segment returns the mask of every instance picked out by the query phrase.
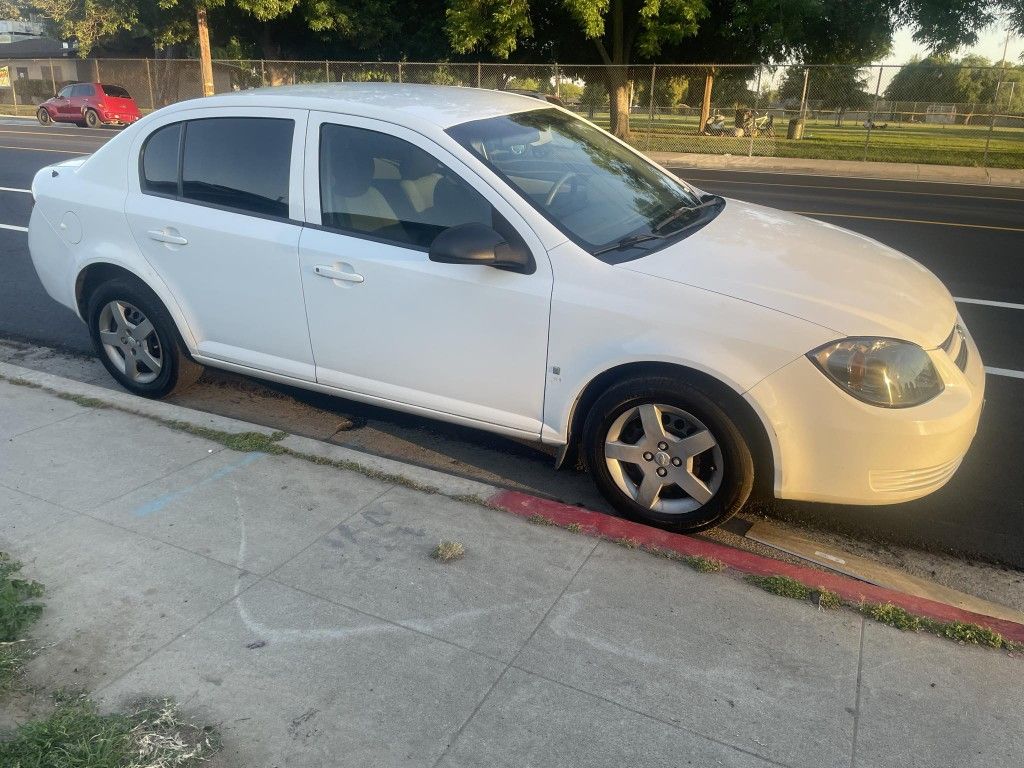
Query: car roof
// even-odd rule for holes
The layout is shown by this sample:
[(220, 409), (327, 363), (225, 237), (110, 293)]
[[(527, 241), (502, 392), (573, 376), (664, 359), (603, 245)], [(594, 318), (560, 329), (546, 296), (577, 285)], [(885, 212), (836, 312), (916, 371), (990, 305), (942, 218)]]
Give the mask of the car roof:
[(406, 118), (396, 122), (421, 121), (430, 123), (443, 129), (463, 122), (550, 107), (548, 103), (509, 92), (467, 87), (389, 83), (323, 83), (259, 88), (182, 102), (175, 106), (186, 108), (229, 106), (250, 106), (286, 107), (355, 114), (395, 121), (398, 116)]

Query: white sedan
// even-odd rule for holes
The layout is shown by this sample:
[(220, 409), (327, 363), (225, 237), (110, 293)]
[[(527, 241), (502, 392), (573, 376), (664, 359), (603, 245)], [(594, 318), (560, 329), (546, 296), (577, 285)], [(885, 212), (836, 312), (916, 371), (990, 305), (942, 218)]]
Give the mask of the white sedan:
[(131, 392), (157, 398), (194, 382), (206, 365), (532, 440), (557, 448), (560, 463), (578, 451), (602, 492), (625, 516), (689, 532), (716, 525), (736, 511), (756, 488), (778, 498), (881, 505), (920, 497), (942, 486), (956, 471), (976, 432), (984, 391), (983, 362), (944, 285), (910, 258), (863, 236), (783, 212), (705, 193), (677, 179), (604, 131), (556, 106), (527, 97), (485, 90), (390, 84), (338, 84), (254, 90), (180, 103), (144, 117), (89, 157), (44, 168), (36, 175), (29, 240), (33, 261), (47, 292), (86, 321), (98, 354), (113, 377)]

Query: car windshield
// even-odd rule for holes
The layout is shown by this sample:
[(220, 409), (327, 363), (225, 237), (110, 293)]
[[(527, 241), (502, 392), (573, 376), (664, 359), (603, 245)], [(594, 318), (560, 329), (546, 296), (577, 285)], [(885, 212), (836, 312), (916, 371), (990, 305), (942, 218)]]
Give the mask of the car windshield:
[(110, 97), (117, 98), (131, 98), (128, 91), (124, 88), (119, 86), (105, 84), (101, 86), (105, 94)]
[(724, 203), (721, 198), (700, 195), (680, 181), (649, 164), (601, 130), (561, 110), (551, 108), (529, 111), (459, 124), (447, 130), (454, 139), (488, 165), (573, 241), (604, 261), (617, 262), (636, 258), (688, 233), (715, 217)]

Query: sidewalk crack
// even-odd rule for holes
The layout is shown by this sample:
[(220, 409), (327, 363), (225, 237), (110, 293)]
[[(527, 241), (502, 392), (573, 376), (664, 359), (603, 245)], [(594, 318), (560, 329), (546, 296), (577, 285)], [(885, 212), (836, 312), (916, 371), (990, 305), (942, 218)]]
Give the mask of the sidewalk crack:
[(856, 683), (856, 689), (853, 730), (851, 746), (851, 755), (850, 764), (851, 768), (855, 768), (856, 760), (856, 754), (861, 706), (862, 673), (863, 669), (864, 647), (867, 619), (861, 616), (861, 626), (860, 641), (858, 665)]

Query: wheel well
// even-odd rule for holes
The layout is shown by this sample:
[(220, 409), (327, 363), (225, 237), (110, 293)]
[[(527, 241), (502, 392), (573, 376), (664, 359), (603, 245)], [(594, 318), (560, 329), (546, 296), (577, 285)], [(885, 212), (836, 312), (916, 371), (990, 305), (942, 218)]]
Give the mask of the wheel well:
[(75, 290), (76, 303), (80, 316), (88, 321), (86, 315), (88, 308), (89, 298), (95, 289), (104, 283), (114, 278), (124, 278), (137, 282), (142, 282), (137, 275), (126, 269), (109, 263), (96, 263), (88, 266), (80, 272), (76, 279)]
[(589, 382), (577, 400), (570, 415), (570, 420), (567, 447), (562, 459), (562, 463), (575, 463), (582, 429), (588, 413), (601, 394), (614, 384), (629, 378), (648, 376), (671, 376), (699, 387), (710, 394), (714, 394), (728, 414), (735, 419), (738, 427), (748, 442), (755, 467), (755, 492), (758, 496), (771, 497), (774, 483), (774, 458), (770, 440), (763, 422), (747, 401), (732, 388), (708, 374), (685, 366), (659, 362), (640, 362), (621, 365), (603, 372)]

